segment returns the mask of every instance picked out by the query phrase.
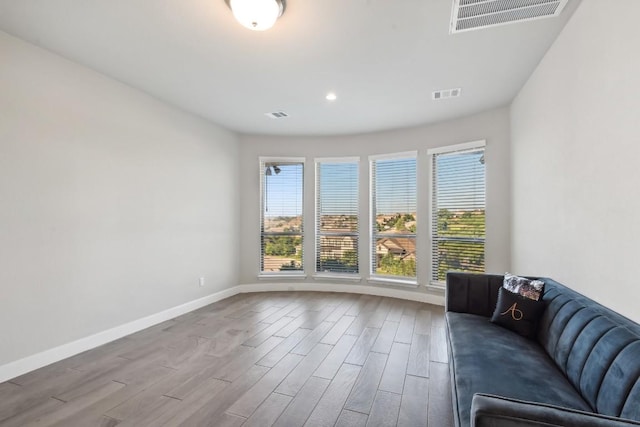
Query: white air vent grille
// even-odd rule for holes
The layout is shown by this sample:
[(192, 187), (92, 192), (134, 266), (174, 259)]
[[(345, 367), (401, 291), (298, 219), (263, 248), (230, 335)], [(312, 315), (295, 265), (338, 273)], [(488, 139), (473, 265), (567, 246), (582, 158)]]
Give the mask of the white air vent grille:
[(433, 100), (437, 100), (449, 98), (454, 97), (459, 97), (461, 92), (461, 88), (454, 88), (452, 89), (440, 90), (432, 92), (432, 98)]
[(565, 6), (568, 0), (454, 0), (453, 6), (451, 27), (450, 32), (454, 33), (485, 28), (512, 23), (558, 16)]
[(277, 111), (279, 112), (275, 112), (265, 113), (266, 116), (271, 118), (276, 119), (285, 118), (289, 116), (288, 114), (282, 111)]

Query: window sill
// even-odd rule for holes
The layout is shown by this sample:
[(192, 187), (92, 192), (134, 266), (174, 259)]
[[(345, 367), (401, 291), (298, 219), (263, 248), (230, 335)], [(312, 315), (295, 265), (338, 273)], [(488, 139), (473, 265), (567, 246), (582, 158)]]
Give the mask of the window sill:
[(327, 280), (331, 281), (352, 282), (361, 282), (362, 277), (355, 275), (340, 274), (322, 273), (317, 273), (312, 276), (314, 280)]
[(433, 281), (426, 285), (426, 289), (433, 291), (444, 292), (446, 289), (446, 283), (443, 281)]
[(280, 280), (285, 279), (295, 280), (306, 279), (307, 275), (303, 272), (293, 272), (291, 273), (275, 273), (271, 274), (267, 273), (263, 273), (258, 275), (258, 280), (265, 280), (276, 279)]
[(375, 284), (381, 284), (399, 286), (411, 288), (417, 288), (418, 284), (416, 280), (406, 279), (399, 279), (388, 277), (371, 277), (367, 279), (368, 283)]

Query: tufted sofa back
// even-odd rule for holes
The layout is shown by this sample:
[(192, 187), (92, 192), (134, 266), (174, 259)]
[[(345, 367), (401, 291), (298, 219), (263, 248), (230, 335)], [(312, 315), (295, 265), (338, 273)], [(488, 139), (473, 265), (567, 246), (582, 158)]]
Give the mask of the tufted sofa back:
[(577, 390), (597, 413), (640, 421), (640, 326), (586, 297), (550, 279), (543, 279), (545, 283), (544, 301), (548, 304), (539, 326), (538, 341)]

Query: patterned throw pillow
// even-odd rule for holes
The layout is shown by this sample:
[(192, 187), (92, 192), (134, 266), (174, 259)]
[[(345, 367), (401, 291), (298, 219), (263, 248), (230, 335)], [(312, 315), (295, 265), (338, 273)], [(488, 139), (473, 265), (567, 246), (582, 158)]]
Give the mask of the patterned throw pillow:
[(527, 338), (534, 338), (537, 330), (538, 321), (544, 310), (546, 305), (544, 301), (536, 301), (518, 294), (507, 291), (505, 288), (500, 288), (496, 308), (490, 321), (513, 331)]
[(544, 290), (544, 282), (540, 280), (533, 280), (513, 275), (509, 273), (505, 273), (504, 278), (503, 287), (510, 292), (521, 295), (532, 300), (537, 301), (541, 298)]

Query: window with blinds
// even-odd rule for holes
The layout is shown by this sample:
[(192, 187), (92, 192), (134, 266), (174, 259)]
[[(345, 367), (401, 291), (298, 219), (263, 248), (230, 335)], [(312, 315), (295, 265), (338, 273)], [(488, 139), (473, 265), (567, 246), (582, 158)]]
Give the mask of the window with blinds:
[(432, 164), (432, 210), (431, 214), (432, 266), (431, 281), (440, 284), (444, 282), (447, 271), (458, 271), (480, 273), (485, 271), (485, 180), (484, 141), (469, 143), (429, 150)]
[(277, 272), (301, 272), (303, 268), (303, 193), (304, 159), (292, 158), (275, 159), (271, 158), (260, 158), (261, 199), (261, 245), (260, 268), (261, 273), (265, 274)]
[(358, 253), (358, 213), (359, 163), (358, 158), (344, 158), (340, 159), (316, 159), (316, 273), (354, 274), (359, 272)]
[(416, 258), (417, 192), (416, 188), (417, 178), (417, 152), (370, 157), (371, 189), (371, 233), (372, 237), (371, 266), (371, 276), (390, 276), (401, 279), (416, 280)]

